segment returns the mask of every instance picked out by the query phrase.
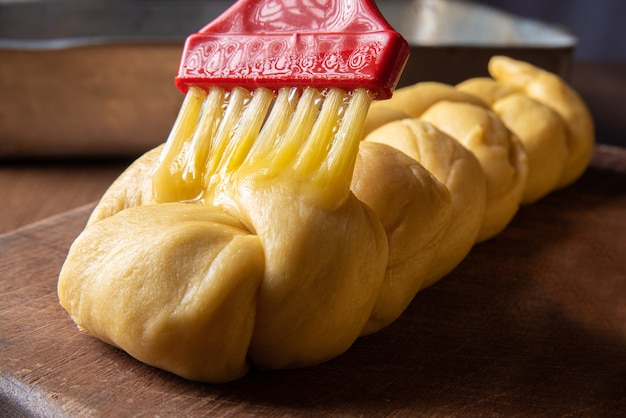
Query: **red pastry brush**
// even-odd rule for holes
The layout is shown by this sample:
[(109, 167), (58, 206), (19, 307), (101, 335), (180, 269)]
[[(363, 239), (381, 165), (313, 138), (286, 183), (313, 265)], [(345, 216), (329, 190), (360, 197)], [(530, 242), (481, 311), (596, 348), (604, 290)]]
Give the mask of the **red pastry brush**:
[[(209, 148), (214, 156), (235, 151), (245, 157), (258, 136), (279, 137), (291, 136), (304, 143), (308, 136), (333, 131), (335, 136), (348, 136), (347, 142), (360, 135), (370, 101), (390, 98), (409, 55), (409, 45), (385, 20), (372, 0), (239, 0), (218, 18), (187, 39), (175, 83), (186, 97), (162, 155), (162, 159), (154, 176), (157, 197), (159, 201), (188, 200), (198, 197), (201, 187), (197, 180), (201, 171), (217, 171), (222, 163), (220, 158), (208, 158)], [(307, 147), (313, 153), (319, 140), (308, 140)]]

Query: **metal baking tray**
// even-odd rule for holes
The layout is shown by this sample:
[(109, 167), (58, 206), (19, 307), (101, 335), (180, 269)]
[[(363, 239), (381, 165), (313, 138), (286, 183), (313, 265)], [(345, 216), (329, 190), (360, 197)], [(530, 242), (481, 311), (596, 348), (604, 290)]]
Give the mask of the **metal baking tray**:
[(32, 157), (66, 157), (136, 155), (166, 140), (183, 98), (173, 83), (186, 36), (200, 28), (223, 12), (232, 2), (221, 0), (62, 0), (6, 1), (0, 3), (0, 156), (5, 158)]
[[(133, 156), (165, 141), (182, 101), (182, 96), (173, 83), (185, 37), (215, 18), (231, 4), (230, 0), (0, 0), (0, 158)], [(504, 54), (527, 61), (566, 76), (576, 39), (563, 31), (538, 22), (528, 21), (473, 3), (450, 0), (379, 0), (378, 5), (387, 19), (411, 43), (411, 56), (400, 81), (401, 85), (427, 80), (455, 83), (472, 76), (486, 75), (486, 63), (493, 54)]]
[(378, 2), (379, 7), (387, 19), (407, 40), (411, 46), (411, 54), (399, 85), (411, 84), (420, 81), (438, 81), (455, 84), (472, 77), (487, 75), (487, 63), (493, 55), (505, 55), (528, 62), (568, 78), (577, 39), (564, 28), (538, 21), (521, 17), (475, 2), (455, 0), (387, 0)]

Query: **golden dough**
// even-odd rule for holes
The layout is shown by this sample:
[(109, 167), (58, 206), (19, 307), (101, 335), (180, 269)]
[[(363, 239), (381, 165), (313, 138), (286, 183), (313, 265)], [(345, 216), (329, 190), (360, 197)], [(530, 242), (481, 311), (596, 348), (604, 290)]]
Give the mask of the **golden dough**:
[[(243, 131), (219, 137), (210, 147), (174, 130), (167, 145), (144, 154), (119, 177), (99, 202), (86, 229), (72, 246), (59, 281), (59, 300), (81, 327), (101, 339), (124, 349), (138, 359), (190, 379), (216, 382), (232, 380), (244, 373), (248, 359), (261, 368), (286, 368), (307, 366), (328, 360), (344, 352), (360, 335), (372, 312), (387, 267), (388, 245), (384, 227), (373, 211), (350, 192), (350, 182), (369, 98), (365, 91), (353, 95), (344, 112), (338, 109), (346, 103), (345, 92), (338, 90), (329, 93), (338, 112), (323, 112), (321, 129), (311, 130), (312, 117), (290, 124), (292, 109), (278, 108), (273, 115), (287, 121), (276, 124), (289, 132), (263, 136), (254, 130), (257, 123), (241, 124)], [(180, 111), (184, 118), (193, 121), (201, 98), (206, 94), (196, 88)], [(258, 111), (273, 96), (270, 91), (262, 91), (248, 104)], [(242, 111), (247, 93), (240, 90), (230, 95), (234, 111)], [(340, 114), (347, 118), (336, 137), (333, 125)], [(316, 104), (314, 90), (308, 90), (302, 103)], [(314, 109), (301, 108), (300, 116), (315, 115)], [(216, 310), (227, 316), (218, 320), (210, 313)], [(266, 115), (255, 111), (251, 113), (262, 122)], [(189, 176), (185, 162), (190, 162), (195, 171)], [(231, 287), (234, 296), (222, 289)]]
[(373, 211), (351, 194), (339, 207), (330, 209), (317, 205), (315, 201), (307, 198), (308, 192), (297, 182), (287, 180), (288, 175), (281, 181), (243, 180), (229, 193), (240, 212), (237, 216), (247, 220), (261, 241), (265, 257), (265, 270), (258, 296), (256, 323), (248, 355), (256, 365), (266, 368), (289, 368), (313, 365), (337, 356), (349, 348), (360, 334), (370, 315), (385, 274), (388, 251), (385, 230)]
[(364, 141), (387, 144), (399, 150), (417, 161), (449, 190), (451, 201), (451, 219), (447, 228), (441, 232), (441, 242), (434, 256), (424, 279), (423, 288), (431, 285), (447, 274), (463, 260), (476, 241), (484, 215), (486, 195), (485, 177), (482, 168), (475, 156), (459, 143), (430, 124), (420, 119), (406, 119), (384, 125), (366, 137)]
[(539, 200), (558, 187), (568, 156), (567, 137), (566, 128), (562, 119), (556, 112), (549, 107), (529, 97), (521, 91), (511, 86), (496, 81), (490, 78), (479, 78), (465, 81), (457, 86), (459, 90), (469, 92), (482, 98), (489, 103), (507, 127), (513, 131), (523, 144), (528, 156), (528, 176), (522, 200), (522, 204), (529, 204)]
[(58, 299), (79, 327), (146, 363), (193, 380), (224, 383), (244, 375), (250, 362), (262, 368), (296, 368), (320, 363), (344, 353), (359, 336), (378, 331), (401, 315), (419, 290), (436, 282), (457, 266), (475, 244), (495, 236), (509, 224), (522, 202), (529, 203), (575, 180), (587, 167), (593, 148), (593, 122), (583, 102), (562, 80), (531, 65), (497, 56), (488, 65), (494, 79), (474, 79), (455, 87), (439, 83), (421, 83), (398, 90), (390, 100), (370, 105), (371, 97), (361, 88), (348, 94), (340, 89), (273, 92), (262, 87), (252, 92), (237, 87), (233, 90), (190, 88), (167, 142), (138, 158), (105, 192), (69, 252), (58, 279)]
[(447, 84), (435, 82), (421, 82), (413, 85), (397, 89), (390, 100), (374, 102), (371, 107), (375, 108), (379, 106), (384, 106), (393, 108), (414, 117), (419, 117), (432, 106), (441, 101), (446, 101), (464, 103), (468, 103), (488, 109), (488, 105), (479, 98), (475, 96), (462, 92)]
[(111, 216), (127, 208), (131, 207), (156, 203), (153, 191), (153, 185), (151, 179), (152, 173), (158, 162), (163, 147), (162, 145), (148, 151), (136, 159), (107, 189), (90, 215), (87, 225), (94, 223)]
[(472, 95), (481, 99), (491, 107), (499, 100), (516, 93), (519, 93), (519, 89), (513, 87), (496, 81), (494, 79), (487, 77), (476, 77), (464, 81), (455, 86), (456, 90)]
[(593, 119), (586, 105), (577, 92), (555, 74), (543, 70), (527, 63), (502, 56), (496, 56), (491, 59), (488, 67), (490, 73), (495, 80), (512, 86), (521, 90), (529, 97), (551, 108), (558, 113), (565, 123), (567, 134), (568, 157), (564, 169), (557, 187), (561, 188), (570, 184), (579, 178), (586, 169), (592, 157), (595, 139)]
[(389, 122), (410, 117), (407, 113), (392, 107), (384, 105), (377, 105), (378, 102), (374, 102), (369, 110), (363, 131), (363, 135), (364, 137), (377, 128)]
[(486, 203), (483, 221), (476, 242), (487, 240), (500, 232), (507, 226), (519, 209), (526, 182), (528, 168), (526, 153), (519, 140), (492, 111), (472, 104), (441, 101), (430, 107), (422, 116), (423, 120), (432, 124), (461, 143), (478, 159), (485, 174), (486, 186)]
[(356, 163), (351, 188), (356, 196), (373, 210), (384, 226), (388, 240), (389, 254), (385, 276), (372, 312), (362, 334), (367, 334), (375, 332), (397, 319), (406, 308), (419, 290), (424, 287), (424, 282), (428, 277), (432, 261), (438, 252), (444, 238), (444, 232), (452, 220), (450, 194), (447, 188), (433, 177), (430, 173), (416, 161), (400, 151), (388, 145), (372, 142), (361, 142), (359, 154)]
[(549, 194), (559, 186), (568, 157), (567, 139), (565, 129), (560, 117), (550, 108), (539, 104), (523, 94), (514, 94), (496, 102), (493, 109), (522, 142), (528, 156), (528, 176), (522, 200), (523, 205), (533, 203)]
[(487, 108), (487, 104), (477, 97), (458, 90), (451, 86), (443, 83), (435, 82), (422, 82), (407, 86), (396, 90), (391, 98), (384, 101), (377, 101), (372, 103), (369, 110), (365, 125), (364, 136), (366, 136), (377, 128), (385, 124), (399, 119), (420, 117), (429, 107), (440, 101), (444, 100), (468, 103)]
[(59, 276), (58, 291), (60, 302), (80, 328), (101, 339), (124, 350), (143, 362), (172, 372), (189, 379), (221, 382), (235, 379), (243, 375), (248, 368), (247, 353), (255, 321), (257, 292), (263, 276), (264, 256), (260, 241), (235, 218), (215, 209), (196, 204), (170, 203), (129, 208), (87, 227), (74, 242)]

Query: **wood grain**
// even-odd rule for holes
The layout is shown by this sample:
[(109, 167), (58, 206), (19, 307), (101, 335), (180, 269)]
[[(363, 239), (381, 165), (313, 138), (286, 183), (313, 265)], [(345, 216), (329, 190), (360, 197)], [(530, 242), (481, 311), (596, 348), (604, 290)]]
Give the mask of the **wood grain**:
[(41, 160), (4, 162), (0, 167), (0, 190), (2, 194), (2, 203), (0, 207), (0, 234), (11, 231), (17, 228), (75, 208), (97, 200), (131, 161), (122, 159), (113, 161), (99, 160), (92, 161), (60, 160)]
[(442, 281), (418, 294), (401, 319), (379, 333), (358, 340), (346, 354), (317, 367), (275, 372), (252, 370), (245, 378), (227, 385), (209, 385), (190, 382), (142, 364), (122, 352), (78, 331), (58, 303), (56, 295), (56, 278), (70, 243), (82, 228), (92, 206), (85, 206), (0, 237), (0, 367), (0, 414), (85, 417), (212, 416), (454, 416), (559, 417), (563, 416), (616, 417), (626, 414), (626, 154), (626, 150), (599, 145), (592, 166), (576, 184), (521, 210), (509, 227), (499, 236), (475, 247), (461, 265)]

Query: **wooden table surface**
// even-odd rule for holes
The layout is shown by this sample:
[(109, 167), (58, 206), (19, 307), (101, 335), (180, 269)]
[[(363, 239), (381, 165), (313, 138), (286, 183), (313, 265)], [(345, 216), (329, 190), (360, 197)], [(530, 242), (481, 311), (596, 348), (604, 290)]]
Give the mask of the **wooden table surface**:
[(0, 234), (7, 232), (28, 224), (97, 200), (111, 183), (124, 169), (129, 161), (113, 161), (109, 160), (88, 162), (76, 161), (50, 161), (6, 162), (0, 165), (0, 191), (2, 191), (2, 203), (0, 207)]
[[(382, 333), (359, 340), (347, 354), (316, 368), (276, 373), (254, 373), (233, 384), (218, 386), (192, 384), (143, 365), (85, 335), (78, 333), (58, 304), (55, 293), (56, 276), (71, 241), (81, 229), (92, 204), (127, 165), (132, 157), (99, 161), (59, 161), (29, 160), (0, 162), (0, 277), (0, 417), (6, 412), (18, 415), (129, 416), (257, 415), (412, 416), (625, 416), (626, 404), (626, 149), (600, 146), (590, 169), (577, 184), (521, 210), (510, 227), (495, 239), (475, 248), (462, 265), (443, 281), (421, 293), (404, 316)], [(581, 65), (574, 68), (572, 82), (589, 102), (598, 123), (599, 141), (626, 146), (626, 88), (625, 65)]]
[(0, 236), (0, 395), (0, 414), (29, 416), (112, 417), (183, 416), (389, 416), (618, 417), (626, 415), (626, 174), (626, 149), (600, 146), (590, 169), (578, 183), (521, 209), (509, 227), (498, 236), (474, 248), (457, 269), (435, 285), (419, 293), (402, 317), (382, 332), (358, 340), (344, 355), (317, 367), (279, 372), (253, 371), (240, 380), (225, 385), (207, 385), (189, 382), (148, 366), (78, 330), (59, 304), (56, 295), (57, 274), (73, 239), (81, 230), (92, 207), (87, 205)]

